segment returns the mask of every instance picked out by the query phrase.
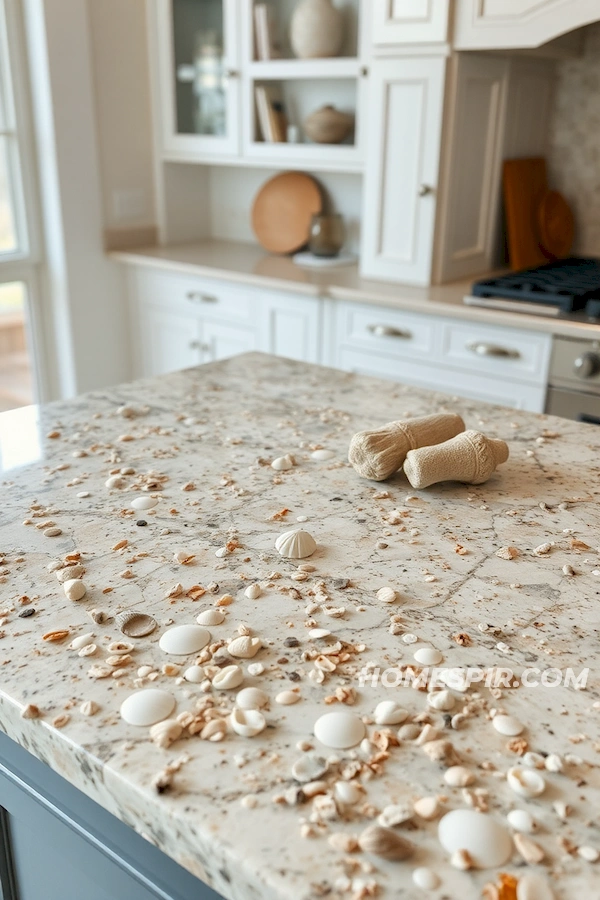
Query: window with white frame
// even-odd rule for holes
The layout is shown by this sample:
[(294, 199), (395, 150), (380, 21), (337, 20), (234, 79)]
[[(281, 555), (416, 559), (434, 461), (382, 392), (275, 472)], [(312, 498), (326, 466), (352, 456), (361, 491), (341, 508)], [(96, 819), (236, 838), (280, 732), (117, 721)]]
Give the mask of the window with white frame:
[(34, 157), (27, 127), (24, 52), (24, 43), (21, 39), (18, 0), (0, 0), (0, 411), (33, 402), (37, 395), (32, 354), (31, 304), (36, 294), (36, 271), (31, 236), (31, 182), (26, 180), (26, 162)]

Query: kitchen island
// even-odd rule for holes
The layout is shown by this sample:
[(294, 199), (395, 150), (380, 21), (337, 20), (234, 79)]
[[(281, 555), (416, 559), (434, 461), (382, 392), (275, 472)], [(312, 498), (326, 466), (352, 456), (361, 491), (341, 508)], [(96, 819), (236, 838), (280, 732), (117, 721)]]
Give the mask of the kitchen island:
[[(0, 726), (7, 736), (85, 795), (149, 842), (185, 870), (181, 882), (173, 869), (172, 896), (203, 897), (201, 881), (229, 900), (296, 900), (427, 896), (413, 881), (413, 870), (427, 867), (440, 881), (428, 896), (476, 898), (502, 874), (538, 873), (558, 900), (600, 897), (600, 824), (600, 696), (597, 670), (600, 584), (598, 431), (592, 426), (491, 406), (259, 354), (249, 355), (0, 417), (3, 472)], [(346, 461), (351, 434), (392, 420), (443, 411), (459, 412), (468, 426), (508, 441), (512, 455), (486, 485), (444, 484), (415, 493), (401, 473), (381, 485), (361, 479)], [(506, 816), (518, 808), (534, 817), (536, 828), (505, 863), (487, 870), (461, 870), (437, 840), (439, 818), (455, 809), (474, 809), (513, 833)], [(169, 692), (176, 702), (174, 740), (121, 720), (119, 707), (133, 692), (153, 688)], [(176, 658), (159, 648), (160, 637), (173, 625), (192, 624), (207, 609), (224, 613), (204, 652)], [(336, 710), (362, 719), (369, 741), (350, 749), (330, 750), (312, 735), (317, 718)], [(239, 689), (257, 687), (266, 694), (266, 728), (254, 737), (241, 737), (228, 725)], [(414, 847), (404, 861), (389, 861), (359, 848), (356, 839), (380, 817)], [(451, 675), (442, 710), (431, 704), (414, 653), (425, 646), (437, 649)], [(262, 646), (253, 658), (239, 660), (245, 679), (236, 689), (219, 691), (211, 683), (230, 659), (226, 646), (239, 635), (259, 637)], [(319, 545), (309, 560), (282, 559), (274, 547), (278, 535), (295, 527), (310, 531)], [(129, 609), (155, 617), (158, 627), (145, 638), (127, 638), (115, 617)], [(78, 565), (88, 592), (78, 602), (68, 598), (60, 580), (70, 565)], [(403, 723), (376, 724), (375, 707), (391, 699), (407, 711)], [(533, 774), (536, 796), (516, 793), (513, 768)], [(10, 743), (0, 746), (6, 778), (17, 768)], [(501, 734), (492, 721), (505, 713), (521, 726)], [(44, 837), (60, 881), (61, 858), (49, 831)], [(15, 816), (0, 780), (7, 835)], [(449, 762), (467, 770), (459, 784), (448, 783)], [(205, 671), (200, 684), (182, 677), (194, 663)], [(146, 895), (169, 897), (168, 866), (160, 889)], [(463, 677), (470, 666), (482, 676), (469, 687)], [(131, 507), (141, 498), (157, 500), (145, 511)], [(383, 586), (396, 593), (393, 604), (381, 602)], [(275, 469), (270, 463), (290, 455), (292, 466)], [(61, 896), (79, 898), (83, 891), (66, 887)], [(444, 758), (427, 751), (437, 741)], [(227, 721), (225, 733), (207, 724)], [(35, 792), (43, 795), (43, 768)]]

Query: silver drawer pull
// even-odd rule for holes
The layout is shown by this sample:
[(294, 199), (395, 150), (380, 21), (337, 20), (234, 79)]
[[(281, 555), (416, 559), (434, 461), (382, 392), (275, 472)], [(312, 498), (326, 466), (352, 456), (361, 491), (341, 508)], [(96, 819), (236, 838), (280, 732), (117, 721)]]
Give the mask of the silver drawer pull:
[(201, 341), (197, 340), (193, 340), (189, 342), (189, 348), (191, 349), (200, 350), (204, 349), (204, 347)]
[(413, 335), (410, 331), (404, 330), (390, 326), (378, 324), (367, 325), (367, 330), (378, 337), (390, 337), (402, 339), (412, 339)]
[(520, 351), (485, 342), (475, 342), (466, 345), (466, 349), (478, 355), (491, 357), (516, 359), (521, 357)]
[(186, 295), (187, 299), (191, 302), (198, 303), (219, 303), (218, 298), (213, 295), (203, 294), (205, 293), (194, 291), (189, 291)]

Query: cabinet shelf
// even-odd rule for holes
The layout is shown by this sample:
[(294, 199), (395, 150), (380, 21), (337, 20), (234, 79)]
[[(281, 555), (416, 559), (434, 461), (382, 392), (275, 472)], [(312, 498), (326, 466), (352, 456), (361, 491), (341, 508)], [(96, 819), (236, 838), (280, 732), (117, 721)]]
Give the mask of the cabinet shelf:
[(301, 60), (295, 59), (289, 60), (285, 59), (268, 61), (251, 62), (248, 70), (250, 77), (254, 80), (262, 80), (325, 79), (358, 78), (362, 73), (362, 66), (358, 58), (330, 58), (326, 59)]

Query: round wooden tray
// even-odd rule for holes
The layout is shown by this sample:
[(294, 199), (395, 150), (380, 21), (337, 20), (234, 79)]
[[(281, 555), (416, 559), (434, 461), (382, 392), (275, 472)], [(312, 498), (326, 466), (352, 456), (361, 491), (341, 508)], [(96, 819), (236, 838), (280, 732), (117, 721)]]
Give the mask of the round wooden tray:
[(572, 248), (574, 237), (574, 218), (573, 213), (564, 197), (557, 191), (548, 190), (541, 199), (537, 212), (540, 246), (545, 256), (550, 259), (563, 258), (568, 256)]
[(308, 241), (312, 216), (321, 213), (323, 206), (323, 197), (318, 183), (310, 176), (301, 172), (286, 172), (273, 177), (262, 186), (254, 201), (251, 216), (253, 230), (260, 244), (269, 252), (279, 254), (291, 254), (301, 249)]

